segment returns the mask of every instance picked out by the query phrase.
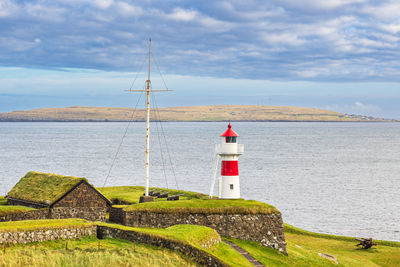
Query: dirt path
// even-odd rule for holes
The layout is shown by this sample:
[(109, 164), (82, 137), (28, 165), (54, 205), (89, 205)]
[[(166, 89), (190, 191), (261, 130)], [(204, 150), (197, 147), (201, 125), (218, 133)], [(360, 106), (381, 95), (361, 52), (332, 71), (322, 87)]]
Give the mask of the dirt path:
[(229, 241), (225, 240), (222, 241), (224, 242), (233, 248), (246, 258), (249, 262), (255, 266), (262, 267), (260, 266), (265, 266), (261, 263), (248, 253), (248, 252), (237, 245)]

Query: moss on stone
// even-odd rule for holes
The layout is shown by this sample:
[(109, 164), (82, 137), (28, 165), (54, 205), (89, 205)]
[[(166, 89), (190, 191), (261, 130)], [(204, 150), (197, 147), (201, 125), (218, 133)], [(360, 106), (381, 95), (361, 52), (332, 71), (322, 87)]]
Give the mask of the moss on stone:
[[(32, 172), (28, 172), (25, 176), (21, 178), (19, 182), (14, 186), (8, 194), (8, 197), (11, 198), (33, 202), (45, 204), (51, 204), (62, 196), (80, 182), (84, 180), (87, 181), (85, 178), (81, 178), (70, 176), (66, 176), (48, 173)], [(46, 203), (48, 199), (49, 203)]]

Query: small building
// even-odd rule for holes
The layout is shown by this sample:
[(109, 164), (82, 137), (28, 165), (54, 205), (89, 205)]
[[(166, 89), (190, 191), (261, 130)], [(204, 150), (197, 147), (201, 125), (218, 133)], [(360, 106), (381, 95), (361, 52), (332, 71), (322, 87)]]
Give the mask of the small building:
[(49, 213), (48, 218), (54, 219), (69, 218), (81, 218), (94, 221), (105, 221), (107, 209), (112, 203), (88, 182), (85, 178), (81, 178), (70, 176), (66, 176), (48, 173), (32, 172), (28, 172), (10, 191), (7, 196), (8, 201), (8, 205), (21, 205), (39, 209), (44, 208), (49, 208)]

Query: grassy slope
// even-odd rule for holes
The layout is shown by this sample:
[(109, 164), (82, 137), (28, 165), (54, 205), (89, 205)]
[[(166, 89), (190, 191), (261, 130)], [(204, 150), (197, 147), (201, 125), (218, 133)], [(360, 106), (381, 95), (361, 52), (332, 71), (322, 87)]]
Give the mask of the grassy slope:
[[(362, 121), (367, 119), (359, 117), (351, 118), (340, 113), (332, 111), (310, 108), (280, 106), (246, 105), (218, 105), (216, 106), (200, 106), (180, 107), (160, 108), (158, 113), (152, 112), (152, 120), (156, 119), (160, 119), (164, 121), (225, 121), (229, 120), (236, 121), (255, 121), (259, 120), (270, 121), (280, 121), (284, 120), (293, 121)], [(66, 108), (45, 108), (26, 111), (16, 111), (8, 113), (0, 113), (0, 120), (8, 119), (15, 120), (93, 120), (101, 121), (105, 120), (116, 121), (123, 121), (130, 120), (132, 116), (132, 109), (128, 108), (87, 107), (68, 107)], [(135, 112), (134, 120), (144, 120), (145, 114), (144, 110), (140, 109)]]
[(0, 260), (0, 266), (50, 266), (48, 267), (69, 266), (95, 267), (102, 266), (141, 266), (145, 267), (162, 266), (199, 266), (179, 253), (166, 249), (133, 243), (125, 240), (115, 239), (108, 239), (98, 240), (94, 235), (76, 240), (61, 240), (36, 243), (12, 245), (6, 249), (5, 255), (2, 250)]
[(340, 265), (345, 266), (400, 266), (400, 243), (384, 241), (377, 241), (378, 246), (368, 250), (364, 250), (356, 247), (357, 242), (355, 238), (314, 233), (302, 230), (289, 225), (285, 225), (285, 235), (289, 256), (284, 256), (278, 252), (272, 249), (263, 247), (254, 242), (233, 239), (229, 239), (245, 249), (266, 266), (337, 266), (331, 261), (320, 257), (317, 253), (324, 253), (332, 255), (336, 257)]
[(181, 243), (187, 243), (197, 248), (205, 251), (215, 256), (221, 260), (232, 266), (252, 266), (243, 256), (226, 244), (222, 242), (209, 248), (204, 248), (203, 245), (212, 238), (218, 239), (219, 235), (212, 229), (204, 226), (190, 225), (176, 225), (165, 229), (149, 228), (142, 228), (130, 227), (114, 224), (101, 223), (99, 224), (128, 231), (133, 231), (140, 232), (156, 236), (160, 236), (166, 239), (177, 241)]

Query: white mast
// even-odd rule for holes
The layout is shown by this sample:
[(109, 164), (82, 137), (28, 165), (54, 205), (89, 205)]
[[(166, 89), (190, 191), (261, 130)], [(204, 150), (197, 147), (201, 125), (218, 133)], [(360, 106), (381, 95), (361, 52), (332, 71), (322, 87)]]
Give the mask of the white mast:
[(150, 92), (168, 91), (172, 91), (167, 89), (165, 90), (155, 90), (151, 89), (151, 82), (150, 78), (151, 68), (151, 38), (149, 38), (149, 43), (148, 74), (148, 78), (146, 82), (146, 90), (128, 90), (126, 91), (135, 92), (146, 92), (147, 99), (146, 100), (146, 146), (145, 155), (146, 159), (145, 168), (145, 192), (144, 197), (141, 197), (139, 202), (144, 202), (153, 201), (153, 199), (149, 194), (149, 178), (150, 156), (149, 158), (150, 151), (149, 147), (150, 147), (149, 141), (150, 133)]
[(147, 113), (146, 120), (146, 150), (145, 152), (146, 156), (145, 175), (146, 181), (145, 192), (145, 196), (149, 196), (149, 153), (150, 153), (149, 149), (150, 121), (150, 83), (151, 63), (151, 37), (149, 40), (149, 57), (148, 72), (148, 76), (146, 92), (147, 96), (146, 107), (146, 115)]

